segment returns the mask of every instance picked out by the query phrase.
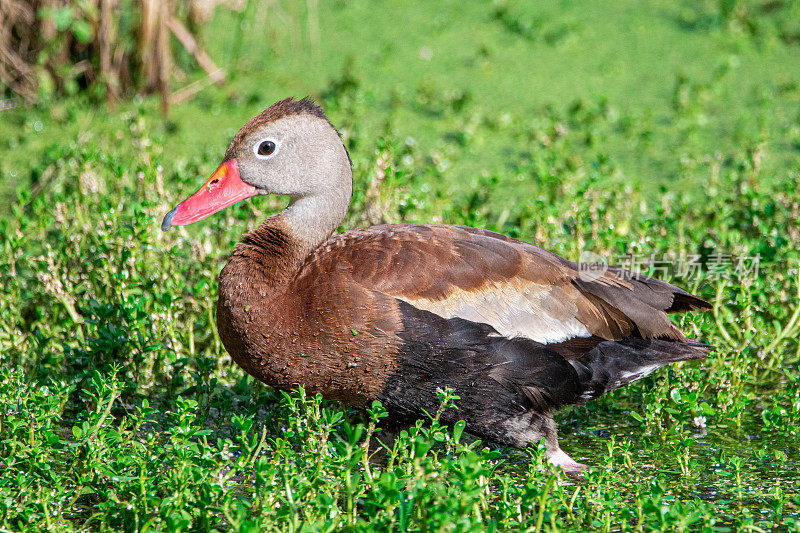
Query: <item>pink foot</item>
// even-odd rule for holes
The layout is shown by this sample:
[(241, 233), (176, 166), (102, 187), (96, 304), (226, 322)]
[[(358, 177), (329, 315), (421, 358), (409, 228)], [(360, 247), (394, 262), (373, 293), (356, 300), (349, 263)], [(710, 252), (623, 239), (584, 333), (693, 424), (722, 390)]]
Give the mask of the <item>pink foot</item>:
[(587, 465), (575, 461), (562, 450), (560, 449), (552, 453), (548, 453), (548, 459), (551, 464), (561, 467), (565, 473), (578, 476), (582, 475), (582, 470), (587, 469)]

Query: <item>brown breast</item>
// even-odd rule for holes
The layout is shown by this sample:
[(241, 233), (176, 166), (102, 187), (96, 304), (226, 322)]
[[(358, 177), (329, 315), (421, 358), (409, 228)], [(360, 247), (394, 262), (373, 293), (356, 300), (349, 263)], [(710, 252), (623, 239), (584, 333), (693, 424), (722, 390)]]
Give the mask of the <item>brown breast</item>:
[[(397, 333), (401, 328), (397, 301), (353, 281), (347, 269), (338, 268), (326, 269), (326, 262), (305, 261), (278, 220), (272, 220), (274, 226), (264, 225), (238, 245), (230, 261), (220, 274), (217, 322), (221, 339), (234, 360), (249, 373), (266, 384), (283, 390), (302, 383), (310, 393), (321, 392), (326, 398), (363, 406), (377, 397), (395, 368), (395, 358), (400, 342)], [(297, 274), (302, 265), (302, 275)]]

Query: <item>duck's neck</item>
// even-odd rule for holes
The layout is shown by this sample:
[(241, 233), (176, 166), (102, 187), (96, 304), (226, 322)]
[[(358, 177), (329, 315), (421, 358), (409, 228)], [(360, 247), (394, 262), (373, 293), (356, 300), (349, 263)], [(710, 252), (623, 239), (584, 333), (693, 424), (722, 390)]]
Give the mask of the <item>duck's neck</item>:
[(258, 276), (259, 280), (273, 286), (287, 281), (299, 269), (306, 257), (333, 233), (345, 217), (350, 198), (348, 193), (343, 195), (306, 196), (294, 199), (284, 211), (267, 219), (253, 232), (245, 235), (235, 249), (228, 266), (235, 266), (239, 274), (250, 278)]
[(308, 254), (331, 235), (337, 228), (345, 217), (350, 201), (350, 191), (342, 191), (337, 193), (314, 196), (306, 196), (298, 198), (292, 200), (289, 205), (281, 214), (288, 228), (302, 249)]

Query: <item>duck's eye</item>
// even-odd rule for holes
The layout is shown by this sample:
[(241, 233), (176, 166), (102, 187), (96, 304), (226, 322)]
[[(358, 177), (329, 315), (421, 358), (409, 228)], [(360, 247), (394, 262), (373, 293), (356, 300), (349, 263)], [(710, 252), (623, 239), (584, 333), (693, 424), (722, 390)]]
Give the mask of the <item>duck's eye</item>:
[(270, 156), (275, 153), (277, 147), (275, 142), (271, 140), (263, 140), (256, 145), (255, 150), (256, 155), (260, 157), (266, 157)]

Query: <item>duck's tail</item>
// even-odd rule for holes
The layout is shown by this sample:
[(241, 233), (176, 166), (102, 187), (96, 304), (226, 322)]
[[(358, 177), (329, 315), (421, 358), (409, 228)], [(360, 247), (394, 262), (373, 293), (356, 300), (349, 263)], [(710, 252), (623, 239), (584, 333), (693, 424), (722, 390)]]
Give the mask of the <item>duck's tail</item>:
[(583, 391), (580, 396), (580, 401), (585, 402), (642, 378), (664, 365), (675, 362), (704, 358), (714, 347), (702, 343), (655, 339), (630, 338), (617, 341), (609, 341), (601, 342), (584, 356), (568, 361), (578, 373), (580, 383)]

